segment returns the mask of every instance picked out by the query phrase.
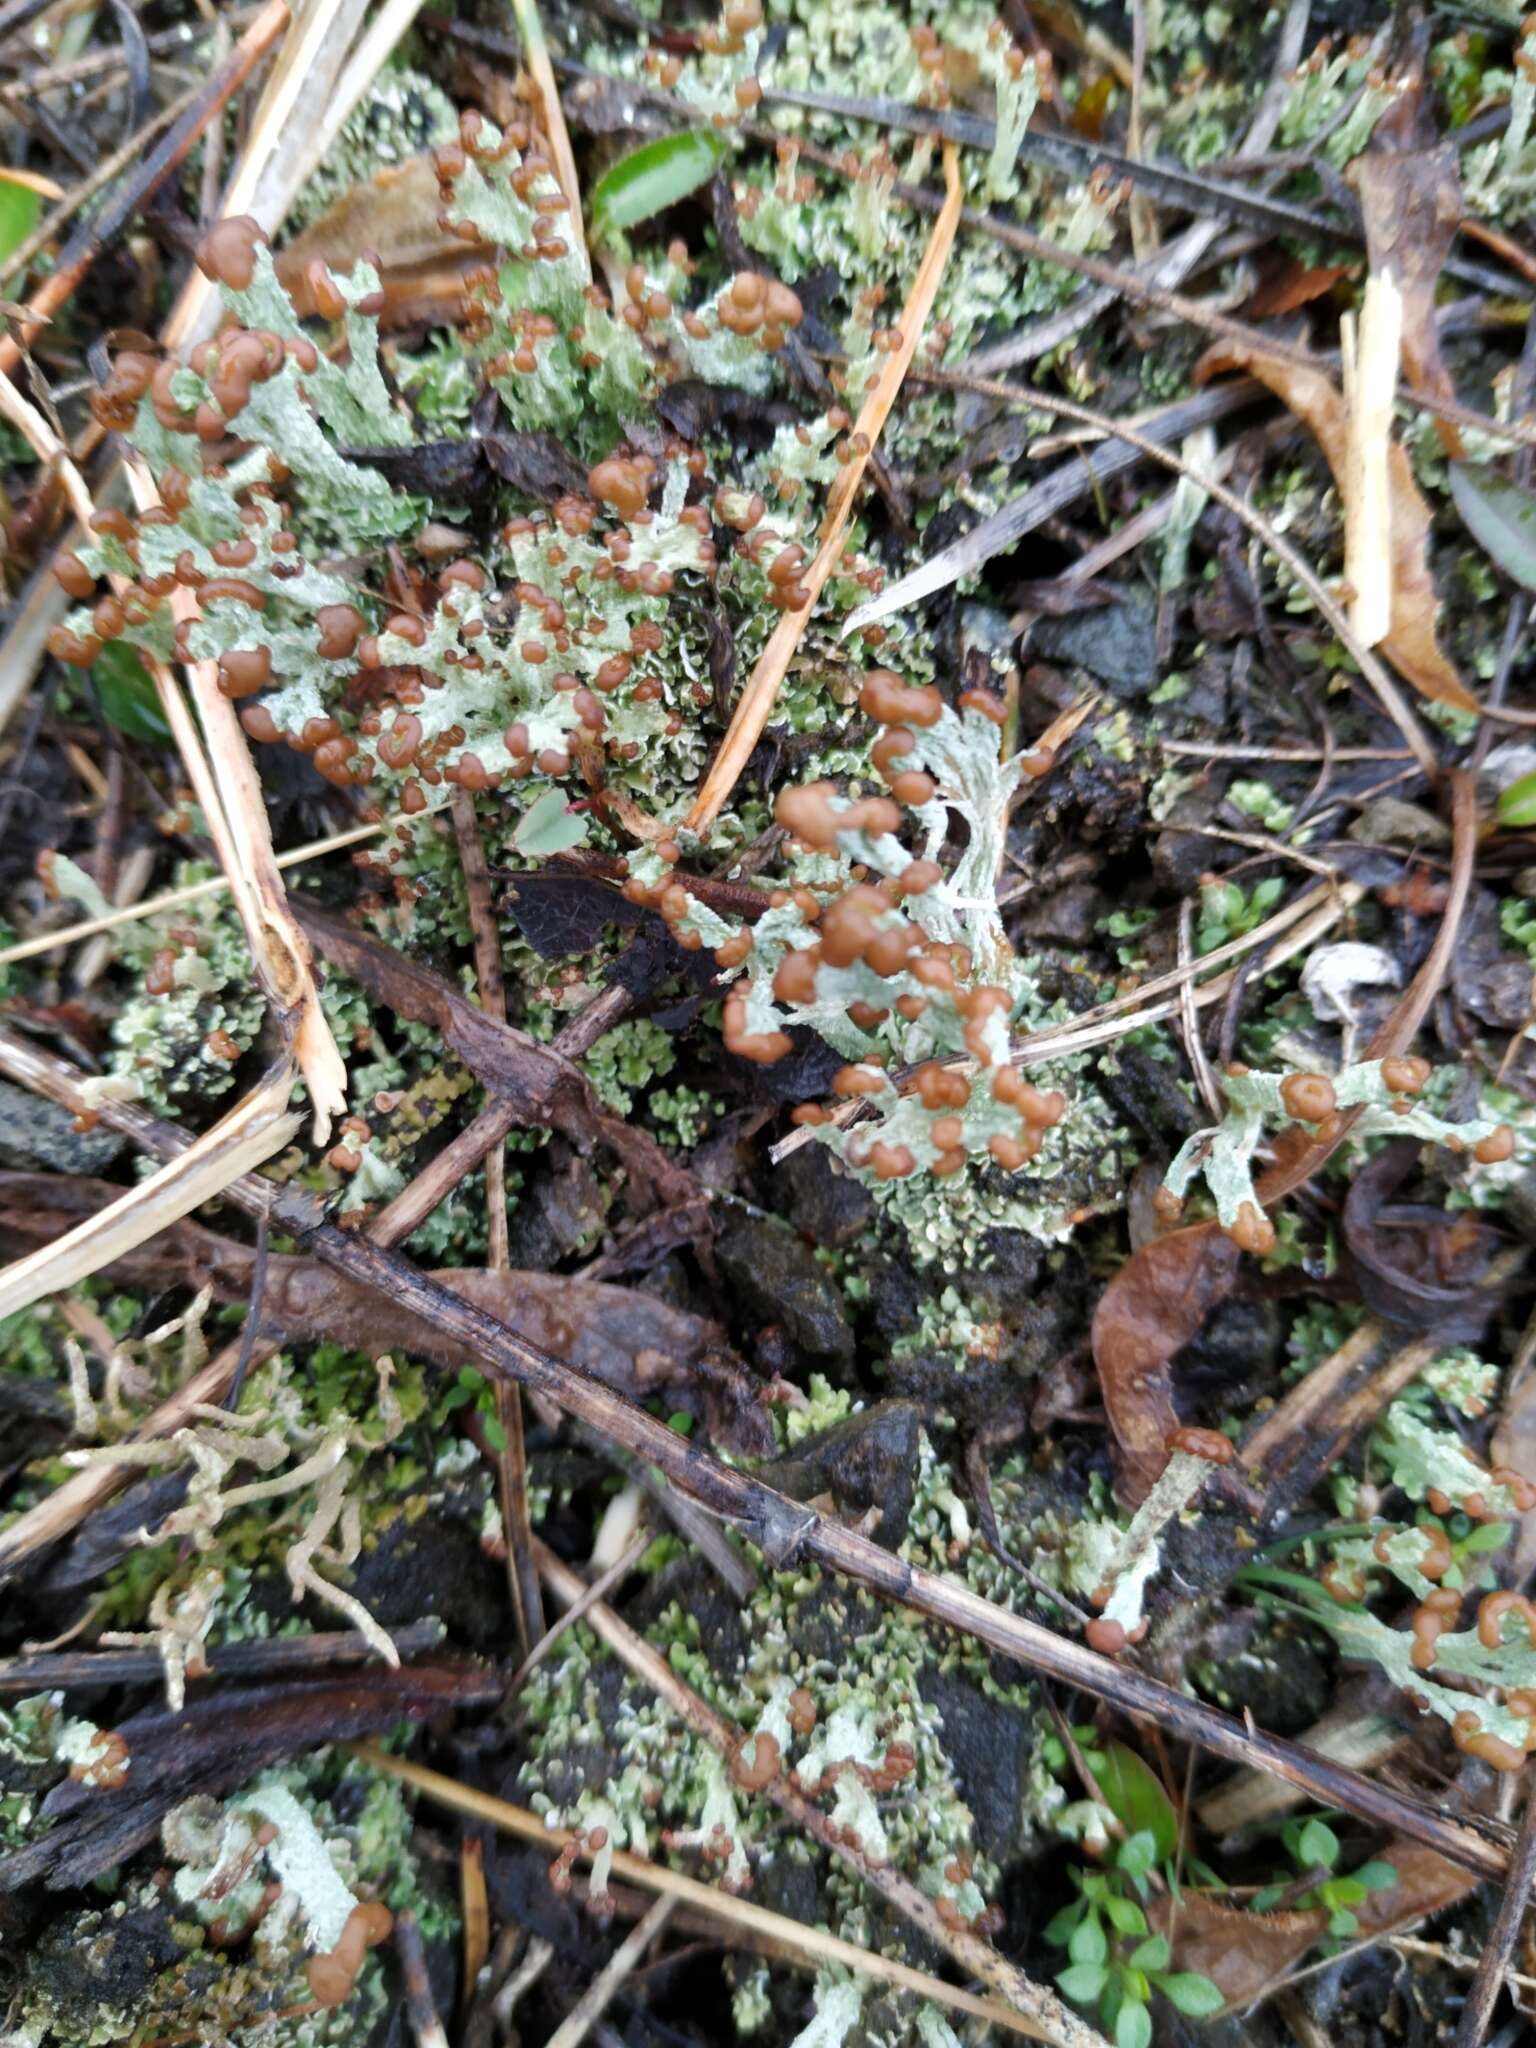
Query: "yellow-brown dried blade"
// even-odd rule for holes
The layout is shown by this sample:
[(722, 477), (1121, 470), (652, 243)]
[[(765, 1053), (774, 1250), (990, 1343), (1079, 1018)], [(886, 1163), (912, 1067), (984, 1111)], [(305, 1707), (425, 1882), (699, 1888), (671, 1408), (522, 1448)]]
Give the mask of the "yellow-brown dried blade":
[(12, 1315), (47, 1295), (72, 1287), (185, 1216), (287, 1145), (302, 1125), (302, 1117), (287, 1108), (295, 1069), (286, 1058), (219, 1123), (149, 1178), (53, 1242), (0, 1270), (0, 1316)]

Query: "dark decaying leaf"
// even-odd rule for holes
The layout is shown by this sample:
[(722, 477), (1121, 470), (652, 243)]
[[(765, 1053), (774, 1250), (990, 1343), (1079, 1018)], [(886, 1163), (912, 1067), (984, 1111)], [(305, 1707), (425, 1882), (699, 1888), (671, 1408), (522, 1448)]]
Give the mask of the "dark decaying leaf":
[(176, 1713), (153, 1711), (135, 1715), (113, 1730), (126, 1743), (130, 1760), (126, 1783), (116, 1790), (96, 1789), (66, 1779), (49, 1794), (42, 1807), (53, 1828), (0, 1860), (0, 1893), (36, 1884), (55, 1891), (85, 1885), (151, 1842), (170, 1807), (196, 1794), (226, 1793), (264, 1768), (330, 1743), (356, 1740), (402, 1721), (422, 1722), (455, 1707), (492, 1706), (502, 1694), (499, 1677), (467, 1665), (355, 1672), (342, 1682), (297, 1683), (219, 1692)]
[(1172, 1393), (1171, 1362), (1231, 1290), (1242, 1255), (1216, 1222), (1208, 1221), (1170, 1232), (1141, 1246), (1116, 1273), (1100, 1300), (1092, 1323), (1092, 1350), (1111, 1430), (1116, 1443), (1119, 1490), (1129, 1504), (1139, 1503), (1168, 1463), (1168, 1439), (1180, 1424)]
[(565, 494), (586, 494), (588, 473), (553, 432), (496, 430), (481, 436), (486, 459), (499, 479), (540, 503), (553, 504)]
[(341, 451), (348, 460), (377, 471), (397, 490), (430, 497), (442, 504), (473, 505), (483, 501), (494, 479), (480, 440), (468, 436), (458, 439), (443, 439), (397, 448), (346, 447)]
[(778, 426), (798, 424), (801, 416), (792, 405), (732, 386), (712, 384), (700, 379), (683, 379), (664, 387), (656, 402), (656, 412), (666, 426), (686, 440), (697, 441), (710, 434), (727, 433), (746, 447), (764, 449), (770, 444)]
[(706, 611), (705, 620), (707, 658), (713, 690), (715, 712), (723, 724), (728, 724), (735, 692), (737, 660), (734, 634), (728, 617), (722, 608), (715, 607)]
[(1396, 1204), (1390, 1199), (1416, 1166), (1421, 1148), (1415, 1140), (1390, 1143), (1356, 1174), (1344, 1202), (1343, 1231), (1364, 1303), (1382, 1321), (1402, 1330), (1444, 1333), (1448, 1341), (1460, 1341), (1485, 1326), (1490, 1308), (1482, 1289), (1486, 1270), (1500, 1239), (1473, 1214), (1452, 1214), (1425, 1204)]
[(586, 472), (552, 432), (494, 430), (459, 438), (428, 441), (401, 448), (345, 448), (346, 458), (376, 470), (399, 490), (427, 496), (442, 504), (479, 505), (500, 481), (540, 503), (552, 504), (565, 494), (586, 490)]
[(593, 952), (610, 928), (626, 929), (642, 922), (649, 913), (628, 901), (613, 885), (586, 875), (543, 871), (513, 876), (501, 906), (509, 913), (523, 937), (543, 959), (558, 960)]
[[(718, 1326), (642, 1292), (575, 1276), (466, 1267), (440, 1270), (429, 1277), (550, 1353), (638, 1402), (659, 1396), (700, 1416), (712, 1438), (737, 1451), (770, 1454), (775, 1443), (758, 1382), (729, 1350)], [(432, 1325), (303, 1256), (273, 1253), (267, 1258), (261, 1299), (263, 1324), (295, 1340), (330, 1342), (372, 1354), (396, 1348), (451, 1371), (465, 1364), (462, 1346), (441, 1336)], [(134, 1251), (110, 1270), (130, 1285), (211, 1287), (218, 1299), (243, 1304), (253, 1295), (255, 1249), (186, 1219)], [(0, 1175), (0, 1226), (22, 1238), (47, 1242), (121, 1193), (108, 1182), (12, 1172)]]

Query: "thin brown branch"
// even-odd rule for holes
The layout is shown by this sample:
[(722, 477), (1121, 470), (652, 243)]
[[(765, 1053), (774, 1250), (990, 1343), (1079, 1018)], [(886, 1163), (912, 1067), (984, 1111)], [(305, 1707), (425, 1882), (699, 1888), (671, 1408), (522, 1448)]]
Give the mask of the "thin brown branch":
[(1536, 1796), (1529, 1767), (1525, 1770), (1526, 1801), (1511, 1862), (1508, 1881), (1500, 1901), (1499, 1910), (1464, 2005), (1453, 2048), (1481, 2048), (1530, 1900), (1531, 1885), (1536, 1876)]
[(662, 1936), (678, 1905), (677, 1897), (663, 1894), (651, 1905), (546, 2044), (546, 2048), (579, 2048), (653, 1944)]
[(289, 20), (287, 0), (269, 0), (242, 36), (225, 67), (207, 86), (201, 97), (145, 162), (125, 193), (117, 196), (102, 217), (88, 225), (64, 253), (59, 264), (25, 306), (16, 335), (0, 335), (0, 371), (10, 374), (22, 355), (73, 294), (107, 240), (179, 166), (209, 123), (216, 118), (266, 55)]
[[(497, 1451), (498, 1492), (507, 1547), (508, 1582), (520, 1644), (526, 1656), (544, 1629), (537, 1570), (533, 1561), (522, 1397), (518, 1388), (498, 1382), (495, 1392), (497, 1419), (503, 1439)], [(473, 797), (466, 790), (454, 789), (451, 799), (452, 817), (466, 890), (481, 1008), (502, 1022), (506, 1020), (505, 992), (490, 877)], [(485, 1152), (484, 1165), (488, 1229), (487, 1264), (493, 1271), (510, 1271), (504, 1143), (496, 1142)]]
[[(209, 95), (210, 88), (201, 81), (155, 113), (58, 202), (30, 234), (0, 264), (0, 289), (25, 274), (35, 257), (55, 241), (62, 229), (100, 192), (130, 165), (140, 161), (153, 138), (189, 112)], [(212, 108), (204, 117), (204, 126), (212, 119)]]
[(654, 1540), (650, 1529), (641, 1529), (617, 1560), (588, 1585), (575, 1580), (575, 1586), (560, 1595), (565, 1603), (563, 1611), (534, 1646), (508, 1682), (507, 1691), (509, 1699), (514, 1697), (571, 1626), (585, 1617), (591, 1609), (605, 1601), (608, 1594), (629, 1575)]

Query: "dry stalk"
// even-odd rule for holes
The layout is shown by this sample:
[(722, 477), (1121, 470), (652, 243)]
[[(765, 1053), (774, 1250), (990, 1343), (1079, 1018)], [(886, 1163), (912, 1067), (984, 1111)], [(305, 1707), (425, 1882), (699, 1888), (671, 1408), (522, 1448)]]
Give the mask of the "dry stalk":
[(334, 92), (326, 99), (319, 119), (310, 132), (291, 176), (292, 191), (301, 191), (403, 36), (409, 31), (423, 0), (386, 0), (355, 44)]
[[(507, 1547), (508, 1584), (521, 1648), (528, 1654), (543, 1629), (537, 1571), (532, 1560), (532, 1528), (529, 1511), (524, 1420), (521, 1390), (499, 1381), (495, 1390), (497, 1417), (504, 1441), (497, 1454), (498, 1491)], [(491, 898), (491, 881), (473, 798), (466, 790), (454, 789), (451, 810), (469, 907), (481, 1008), (504, 1023), (506, 1012), (500, 950)], [(498, 1141), (483, 1155), (488, 1226), (487, 1265), (493, 1272), (510, 1270), (504, 1145)]]
[[(133, 903), (124, 904), (107, 913), (21, 941), (0, 951), (0, 967), (62, 949), (133, 922), (144, 920), (229, 889), (229, 878), (222, 874)], [(397, 822), (395, 815), (378, 823), (353, 827), (276, 856), (276, 867), (285, 869), (381, 835)]]
[(679, 1904), (675, 1896), (661, 1895), (630, 1932), (546, 2044), (546, 2048), (579, 2048), (593, 2027), (597, 2024), (631, 1972), (638, 1966), (653, 1943), (661, 1936)]
[(57, 471), (72, 511), (83, 525), (95, 510), (90, 493), (66, 446), (59, 437), (41, 410), (18, 390), (4, 370), (0, 368), (0, 415), (16, 428), (45, 465)]
[[(310, 1094), (316, 1144), (327, 1143), (332, 1118), (346, 1111), (347, 1070), (320, 1002), (308, 940), (292, 917), (275, 856), (261, 783), (233, 704), (218, 687), (217, 664), (211, 661), (189, 661), (186, 669), (207, 741), (207, 753), (175, 680), (162, 662), (145, 660), (205, 819), (250, 946), (255, 973)], [(125, 461), (132, 497), (141, 512), (159, 505), (159, 495), (139, 457)], [(179, 585), (170, 600), (178, 622), (198, 616), (197, 599), (190, 589)]]
[(13, 1314), (45, 1296), (64, 1291), (175, 1223), (286, 1146), (302, 1126), (302, 1116), (287, 1109), (294, 1076), (292, 1063), (285, 1059), (219, 1123), (143, 1182), (57, 1240), (26, 1255), (0, 1272), (0, 1317)]
[(511, 0), (522, 49), (522, 60), (529, 85), (532, 109), (550, 147), (554, 177), (567, 201), (566, 224), (573, 247), (589, 266), (581, 202), (581, 187), (537, 0)]
[(1343, 493), (1345, 521), (1345, 578), (1350, 588), (1348, 617), (1363, 646), (1375, 647), (1390, 631), (1393, 601), (1393, 565), (1389, 455), (1402, 326), (1402, 296), (1389, 270), (1372, 271), (1368, 277), (1358, 327), (1350, 314), (1341, 323), (1342, 380), (1348, 419), (1347, 484)]
[(821, 592), (841, 556), (848, 520), (875, 444), (911, 365), (952, 247), (961, 209), (962, 194), (955, 146), (944, 144), (945, 201), (931, 234), (900, 321), (901, 346), (884, 364), (865, 396), (852, 433), (856, 452), (842, 468), (828, 496), (817, 554), (800, 579), (809, 594), (802, 607), (785, 611), (768, 641), (739, 700), (727, 734), (687, 817), (689, 830), (705, 832), (729, 798), (761, 734)]
[[(238, 164), (219, 208), (223, 217), (252, 213), (269, 233), (279, 224), (297, 191), (303, 146), (335, 92), (336, 81), (364, 9), (364, 0), (296, 0), (291, 20), (254, 113)], [(194, 266), (162, 331), (167, 351), (181, 349), (211, 332), (217, 318), (218, 303), (212, 282)]]

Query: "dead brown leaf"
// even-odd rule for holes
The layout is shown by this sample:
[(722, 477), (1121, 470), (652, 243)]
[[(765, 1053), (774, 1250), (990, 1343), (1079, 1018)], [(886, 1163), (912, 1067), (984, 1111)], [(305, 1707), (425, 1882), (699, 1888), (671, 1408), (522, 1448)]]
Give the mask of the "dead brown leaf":
[[(711, 1438), (745, 1454), (770, 1455), (775, 1441), (758, 1381), (729, 1350), (719, 1326), (642, 1291), (576, 1276), (468, 1267), (436, 1271), (429, 1277), (545, 1350), (638, 1402), (661, 1396), (699, 1416)], [(464, 1364), (463, 1347), (424, 1320), (303, 1256), (273, 1253), (266, 1260), (261, 1297), (262, 1325), (297, 1340), (325, 1340), (374, 1355), (397, 1350), (455, 1372)], [(253, 1247), (186, 1219), (113, 1263), (111, 1271), (130, 1284), (212, 1289), (219, 1300), (242, 1303), (252, 1298), (256, 1259)], [(18, 1237), (44, 1241), (90, 1215), (122, 1191), (101, 1180), (5, 1172), (0, 1175), (0, 1228)]]
[(1172, 1393), (1171, 1362), (1230, 1291), (1239, 1269), (1239, 1249), (1214, 1220), (1167, 1233), (1142, 1245), (1118, 1271), (1100, 1299), (1091, 1328), (1092, 1351), (1117, 1452), (1119, 1488), (1129, 1505), (1139, 1504), (1168, 1462), (1168, 1440), (1180, 1424)]
[[(1147, 1915), (1155, 1931), (1171, 1935), (1174, 1969), (1204, 1973), (1221, 1989), (1229, 2011), (1243, 2011), (1274, 1990), (1326, 1931), (1328, 1915), (1323, 1909), (1295, 1910), (1265, 1914), (1243, 1911), (1207, 1894), (1185, 1890), (1175, 1912), (1166, 1896), (1149, 1901)], [(1383, 1850), (1380, 1859), (1397, 1867), (1400, 1881), (1390, 1889), (1372, 1892), (1355, 1908), (1362, 1939), (1377, 1939), (1402, 1930), (1456, 1903), (1476, 1887), (1478, 1880), (1419, 1844), (1399, 1840)]]
[(385, 302), (379, 318), (386, 329), (454, 321), (463, 315), (466, 273), (485, 258), (485, 249), (447, 235), (437, 224), (441, 210), (436, 173), (430, 155), (422, 154), (386, 168), (344, 193), (331, 208), (276, 256), (276, 268), (300, 315), (314, 314), (313, 295), (304, 273), (316, 260), (345, 275), (364, 257), (378, 265)]
[(1248, 322), (1262, 321), (1293, 311), (1331, 292), (1340, 279), (1350, 274), (1351, 265), (1304, 266), (1292, 256), (1277, 251), (1263, 267), (1256, 287), (1241, 309), (1241, 317)]
[[(1428, 698), (1468, 712), (1479, 708), (1438, 644), (1435, 628), (1438, 600), (1428, 566), (1429, 509), (1414, 480), (1408, 456), (1395, 441), (1388, 447), (1393, 591), (1390, 629), (1379, 645), (1405, 679)], [(1259, 346), (1224, 340), (1205, 354), (1196, 370), (1197, 383), (1228, 369), (1244, 369), (1264, 383), (1314, 433), (1342, 493), (1348, 473), (1348, 412), (1342, 395), (1320, 364), (1316, 369), (1272, 354)]]
[[(1421, 71), (1413, 86), (1377, 125), (1370, 150), (1353, 161), (1347, 174), (1359, 192), (1370, 270), (1392, 276), (1402, 300), (1401, 356), (1405, 382), (1426, 397), (1455, 403), (1455, 387), (1441, 354), (1435, 300), (1440, 278), (1464, 211), (1455, 145), (1436, 141)], [(1464, 453), (1460, 432), (1451, 422), (1438, 417), (1436, 425), (1447, 454), (1457, 459)]]

